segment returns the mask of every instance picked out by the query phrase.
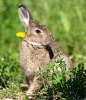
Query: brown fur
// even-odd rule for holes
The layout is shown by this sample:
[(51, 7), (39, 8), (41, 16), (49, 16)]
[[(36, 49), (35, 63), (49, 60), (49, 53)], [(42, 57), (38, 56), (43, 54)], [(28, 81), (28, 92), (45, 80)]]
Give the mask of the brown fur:
[(64, 52), (58, 45), (59, 44), (54, 43), (53, 40), (53, 36), (49, 30), (43, 25), (42, 25), (35, 23), (30, 12), (24, 5), (20, 5), (19, 8), (19, 16), (20, 20), (24, 26), (26, 31), (25, 37), (22, 42), (20, 46), (19, 58), (19, 62), (23, 72), (25, 76), (29, 87), (28, 88), (27, 95), (32, 95), (36, 90), (38, 86), (37, 79), (38, 78), (34, 77), (35, 72), (39, 69), (39, 66), (42, 70), (44, 66), (50, 62), (55, 60), (55, 59), (59, 57), (57, 51), (56, 53), (55, 48), (58, 47), (59, 51), (59, 52), (62, 58), (66, 61), (67, 67), (67, 71), (69, 71), (73, 66), (71, 61)]

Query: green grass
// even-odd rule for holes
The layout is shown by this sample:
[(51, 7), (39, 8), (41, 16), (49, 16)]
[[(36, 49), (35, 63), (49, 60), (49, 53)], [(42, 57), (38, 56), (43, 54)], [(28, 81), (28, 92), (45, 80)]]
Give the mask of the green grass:
[[(8, 97), (8, 98), (17, 96), (18, 93), (22, 94), (23, 93), (21, 89), (19, 86), (19, 84), (25, 82), (24, 77), (18, 63), (18, 59), (19, 45), (22, 40), (16, 37), (15, 34), (20, 31), (24, 31), (24, 28), (22, 24), (20, 23), (18, 15), (18, 5), (20, 4), (24, 4), (28, 7), (32, 14), (36, 22), (42, 24), (46, 25), (47, 27), (55, 37), (55, 40), (64, 50), (72, 59), (73, 62), (75, 66), (79, 63), (84, 62), (86, 62), (86, 0), (71, 0), (73, 1), (67, 0), (24, 0), (15, 0), (17, 1), (9, 0), (0, 0), (0, 97)], [(86, 65), (85, 63), (85, 67), (86, 69)], [(24, 96), (25, 99), (25, 95), (23, 94)], [(21, 94), (20, 97), (21, 99)]]

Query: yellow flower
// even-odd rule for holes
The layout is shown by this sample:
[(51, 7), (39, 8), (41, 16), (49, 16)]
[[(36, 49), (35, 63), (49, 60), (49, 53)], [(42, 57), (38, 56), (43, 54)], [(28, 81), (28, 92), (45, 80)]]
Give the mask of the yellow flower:
[(16, 36), (20, 38), (24, 38), (25, 37), (25, 33), (23, 32), (20, 32), (16, 33)]

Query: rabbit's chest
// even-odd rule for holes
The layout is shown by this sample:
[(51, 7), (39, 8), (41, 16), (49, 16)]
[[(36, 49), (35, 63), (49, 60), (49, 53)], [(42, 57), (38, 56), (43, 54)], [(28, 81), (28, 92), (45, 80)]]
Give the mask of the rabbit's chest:
[(34, 67), (32, 68), (39, 67), (43, 67), (50, 62), (50, 59), (49, 54), (46, 49), (42, 48), (35, 48), (29, 45), (25, 46), (27, 45), (23, 44), (20, 46), (20, 57), (19, 55), (20, 64), (22, 67), (26, 67), (25, 66), (29, 68), (30, 67)]
[(49, 53), (43, 48), (41, 49), (34, 49), (30, 51), (30, 60), (34, 65), (39, 67), (43, 67), (50, 62), (50, 60)]

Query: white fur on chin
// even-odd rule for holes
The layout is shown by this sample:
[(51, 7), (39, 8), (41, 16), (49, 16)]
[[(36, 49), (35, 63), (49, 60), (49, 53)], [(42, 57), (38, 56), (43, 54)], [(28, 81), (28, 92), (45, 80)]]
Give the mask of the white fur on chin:
[(42, 44), (41, 43), (33, 42), (28, 41), (28, 43), (33, 44), (31, 45), (42, 46)]

